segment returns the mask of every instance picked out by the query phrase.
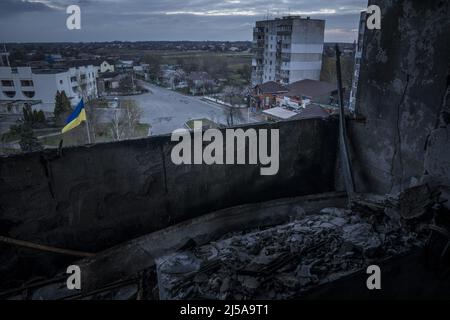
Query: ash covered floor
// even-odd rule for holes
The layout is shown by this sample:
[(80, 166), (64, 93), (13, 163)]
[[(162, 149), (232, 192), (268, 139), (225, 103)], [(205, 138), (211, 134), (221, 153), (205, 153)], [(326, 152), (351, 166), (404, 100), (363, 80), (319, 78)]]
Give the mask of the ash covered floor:
[(262, 230), (245, 233), (228, 234), (218, 241), (158, 258), (156, 263), (160, 299), (286, 299), (299, 298), (310, 289), (353, 273), (384, 260), (424, 245), (425, 239), (411, 230), (396, 216), (391, 215), (363, 214), (349, 210), (336, 208), (326, 208), (316, 214), (306, 215), (289, 223)]
[[(34, 281), (3, 296), (9, 299), (68, 299), (109, 300), (198, 299), (243, 300), (302, 299), (334, 297), (369, 297), (366, 285), (368, 265), (379, 265), (382, 269), (383, 284), (382, 297), (446, 297), (450, 289), (450, 239), (448, 229), (448, 209), (437, 191), (421, 185), (395, 196), (358, 195), (352, 198), (350, 209), (324, 206), (323, 203), (336, 202), (335, 198), (319, 197), (283, 200), (265, 204), (263, 211), (259, 205), (235, 207), (127, 242), (80, 263), (81, 269), (88, 271), (87, 288), (79, 292), (67, 291), (65, 271), (41, 284)], [(252, 221), (248, 224), (235, 224), (236, 214)]]

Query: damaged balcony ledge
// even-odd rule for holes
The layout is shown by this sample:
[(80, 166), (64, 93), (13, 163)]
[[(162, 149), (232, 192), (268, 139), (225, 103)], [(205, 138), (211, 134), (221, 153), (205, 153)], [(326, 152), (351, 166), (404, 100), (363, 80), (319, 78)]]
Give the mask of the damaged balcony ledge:
[[(389, 281), (383, 291), (382, 297), (394, 296), (394, 292), (398, 293), (397, 297), (420, 297), (427, 289), (432, 296), (438, 296), (450, 287), (448, 281), (436, 281), (436, 274), (424, 267), (423, 253), (427, 245), (427, 218), (420, 223), (401, 217), (401, 208), (392, 205), (382, 206), (377, 198), (361, 195), (354, 200), (351, 209), (343, 209), (347, 200), (344, 194), (331, 193), (279, 200), (230, 208), (212, 213), (127, 242), (79, 262), (82, 271), (83, 291), (76, 295), (65, 289), (65, 282), (42, 286), (28, 291), (28, 296), (17, 294), (9, 298), (54, 299), (66, 298), (111, 299), (159, 298), (164, 299), (273, 299), (367, 297), (378, 296), (370, 293), (366, 286), (367, 275), (365, 271), (368, 265), (377, 264), (383, 268), (384, 282)], [(399, 288), (396, 284), (408, 282), (413, 276), (428, 280), (427, 284), (412, 280), (410, 285)], [(142, 289), (151, 286), (152, 297), (143, 295)]]
[[(279, 129), (279, 173), (275, 176), (260, 176), (260, 165), (175, 165), (171, 159), (171, 151), (176, 144), (169, 135), (150, 137), (142, 139), (63, 149), (61, 153), (53, 150), (0, 158), (0, 207), (1, 236), (59, 248), (65, 248), (86, 252), (98, 252), (127, 241), (218, 210), (248, 203), (258, 203), (276, 199), (335, 191), (335, 174), (337, 135), (337, 121), (330, 119), (306, 119), (273, 123), (255, 124), (238, 128)], [(39, 276), (48, 277), (73, 260), (51, 256), (40, 256), (31, 250), (4, 245), (4, 250), (0, 250), (0, 259), (6, 262), (0, 266), (0, 281), (2, 289), (16, 286), (15, 281)]]

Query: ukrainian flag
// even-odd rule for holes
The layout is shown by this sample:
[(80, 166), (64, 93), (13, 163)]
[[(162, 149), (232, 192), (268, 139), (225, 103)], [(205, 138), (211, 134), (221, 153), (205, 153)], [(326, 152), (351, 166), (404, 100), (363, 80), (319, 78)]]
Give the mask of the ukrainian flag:
[(86, 121), (86, 113), (85, 111), (83, 99), (81, 99), (77, 106), (70, 116), (67, 118), (66, 122), (66, 126), (62, 129), (62, 133), (64, 133), (68, 131), (73, 129), (81, 124), (82, 121)]

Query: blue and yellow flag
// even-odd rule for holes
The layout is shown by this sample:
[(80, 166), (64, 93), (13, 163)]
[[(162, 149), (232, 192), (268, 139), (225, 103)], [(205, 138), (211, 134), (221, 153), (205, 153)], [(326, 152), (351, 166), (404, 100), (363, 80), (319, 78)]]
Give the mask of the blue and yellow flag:
[(82, 121), (86, 121), (86, 113), (85, 111), (83, 99), (81, 99), (77, 106), (70, 116), (67, 118), (66, 122), (66, 126), (62, 129), (62, 133), (64, 133), (68, 131), (73, 129), (81, 124)]

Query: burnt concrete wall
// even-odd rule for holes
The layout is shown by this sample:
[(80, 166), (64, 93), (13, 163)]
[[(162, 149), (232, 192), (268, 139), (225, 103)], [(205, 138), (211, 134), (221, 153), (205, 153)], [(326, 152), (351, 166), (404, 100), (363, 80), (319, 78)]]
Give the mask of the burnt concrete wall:
[[(51, 151), (0, 158), (0, 235), (60, 247), (91, 252), (95, 252), (121, 242), (168, 226), (172, 224), (216, 210), (240, 204), (264, 201), (277, 198), (326, 192), (334, 190), (334, 173), (337, 142), (337, 122), (333, 120), (309, 119), (305, 120), (256, 125), (251, 127), (265, 129), (278, 128), (280, 137), (280, 169), (276, 176), (260, 176), (260, 167), (252, 165), (173, 165), (170, 155), (175, 142), (171, 142), (169, 135), (136, 140), (64, 149), (60, 157), (56, 151)], [(6, 273), (12, 265), (16, 270), (26, 267), (28, 273), (48, 272), (48, 266), (44, 262), (54, 256), (46, 253), (39, 256), (41, 263), (35, 264), (36, 252), (0, 243), (0, 259), (7, 262), (0, 265), (0, 276), (10, 276)], [(36, 270), (40, 265), (44, 269)]]
[(419, 183), (427, 181), (450, 185), (450, 125), (448, 92), (449, 84), (449, 72), (450, 2), (446, 0), (423, 1), (419, 0), (389, 1), (376, 0), (369, 3), (380, 6), (382, 15), (381, 30), (366, 30), (364, 38), (364, 51), (361, 66), (357, 104), (357, 112), (360, 118), (365, 118), (365, 122), (349, 121), (349, 133), (352, 147), (357, 190), (384, 193), (394, 193)]

